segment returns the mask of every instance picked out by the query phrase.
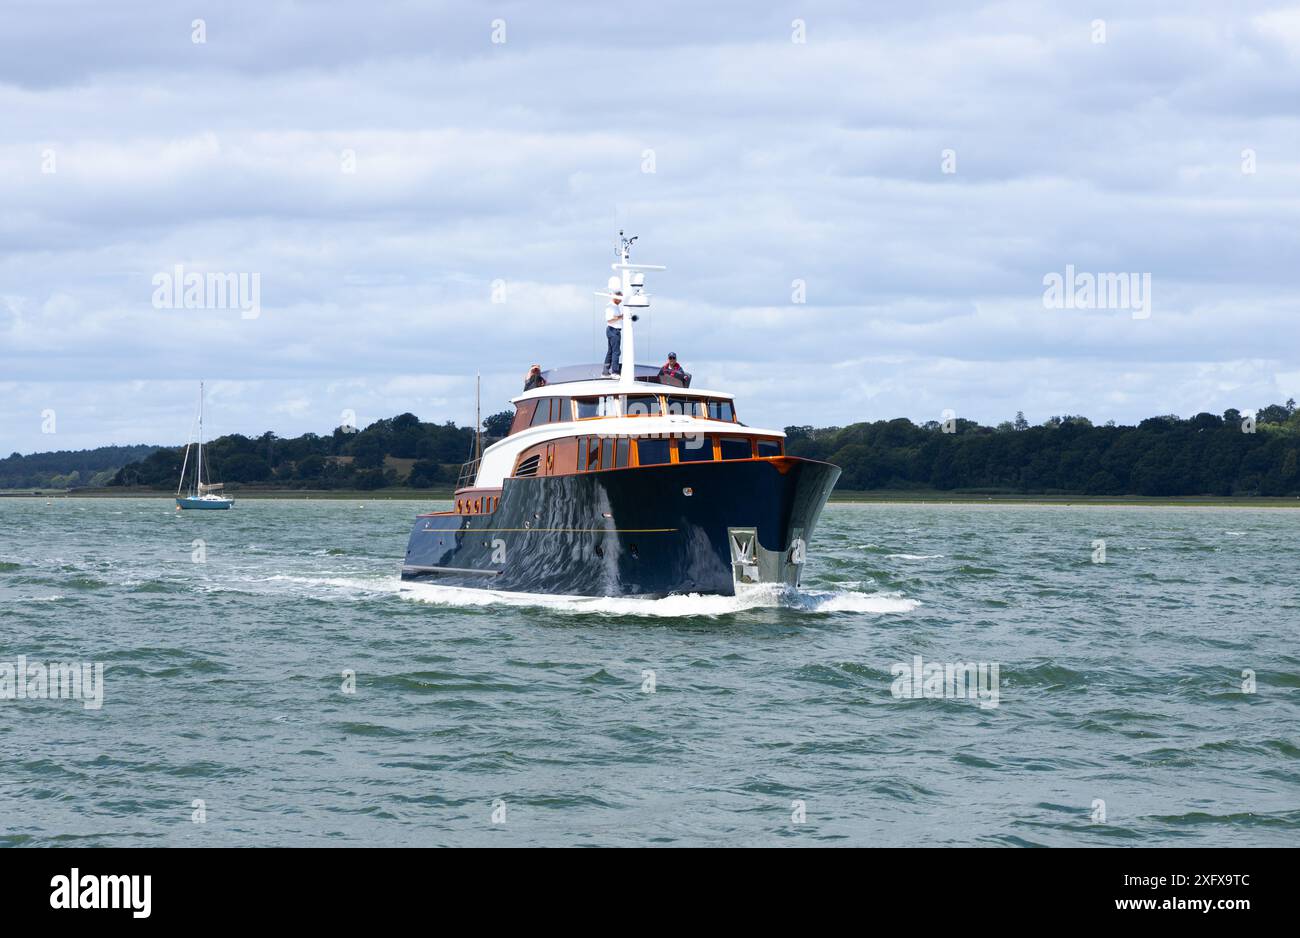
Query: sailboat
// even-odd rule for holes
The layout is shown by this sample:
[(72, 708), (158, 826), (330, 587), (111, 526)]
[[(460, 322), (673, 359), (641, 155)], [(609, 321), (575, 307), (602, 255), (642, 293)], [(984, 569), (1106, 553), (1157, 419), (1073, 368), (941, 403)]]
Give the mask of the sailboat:
[(180, 495), (184, 489), (191, 445), (187, 443), (176, 499), (177, 510), (185, 509), (218, 510), (228, 509), (233, 506), (234, 500), (219, 493), (223, 490), (223, 483), (212, 484), (203, 482), (203, 407), (204, 387), (201, 381), (200, 388), (196, 466), (193, 483), (187, 495)]

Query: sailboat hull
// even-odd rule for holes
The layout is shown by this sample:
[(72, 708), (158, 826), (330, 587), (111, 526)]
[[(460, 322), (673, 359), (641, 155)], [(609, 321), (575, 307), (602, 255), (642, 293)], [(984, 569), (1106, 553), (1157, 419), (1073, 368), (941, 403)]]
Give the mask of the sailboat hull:
[(208, 499), (193, 497), (178, 498), (174, 499), (178, 509), (197, 510), (222, 510), (231, 508), (234, 503), (232, 499)]

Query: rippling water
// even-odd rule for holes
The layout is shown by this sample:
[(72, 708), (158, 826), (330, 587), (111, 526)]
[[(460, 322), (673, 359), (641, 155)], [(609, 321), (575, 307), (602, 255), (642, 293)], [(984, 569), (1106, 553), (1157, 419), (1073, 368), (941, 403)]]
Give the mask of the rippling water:
[[(430, 502), (244, 501), (228, 513), (175, 512), (167, 499), (0, 499), (0, 662), (103, 662), (105, 694), (98, 712), (68, 700), (0, 700), (0, 844), (404, 844), (1296, 845), (1300, 840), (1299, 512), (1289, 510), (996, 506), (830, 505), (813, 544), (803, 593), (657, 600), (546, 600), (430, 588), (400, 592), (396, 572), (412, 517)], [(892, 664), (925, 660), (999, 664), (999, 706), (958, 699), (894, 699)], [(343, 670), (356, 671), (355, 694), (342, 692)], [(1256, 693), (1241, 692), (1245, 669), (1255, 672)], [(1093, 563), (1095, 539), (1105, 539), (1105, 563)], [(196, 538), (206, 542), (206, 562), (195, 562)]]

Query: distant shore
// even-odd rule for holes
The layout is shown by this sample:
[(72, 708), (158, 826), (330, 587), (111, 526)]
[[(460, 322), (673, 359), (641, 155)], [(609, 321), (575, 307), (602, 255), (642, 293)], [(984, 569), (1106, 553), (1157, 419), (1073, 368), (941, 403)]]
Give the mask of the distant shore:
[(1246, 496), (1107, 496), (1032, 494), (986, 494), (924, 491), (914, 492), (870, 491), (838, 491), (831, 494), (830, 501), (835, 503), (943, 504), (1036, 505), (1081, 505), (1127, 507), (1159, 506), (1186, 507), (1285, 508), (1300, 509), (1300, 497)]
[[(1210, 507), (1254, 508), (1300, 508), (1300, 497), (1238, 496), (1102, 496), (1035, 494), (877, 490), (873, 491), (835, 491), (829, 500), (833, 503), (1007, 505), (1052, 505)], [(227, 491), (236, 501), (272, 499), (299, 500), (360, 500), (449, 501), (454, 497), (451, 488), (414, 489), (394, 487), (375, 490), (304, 490), (260, 489), (251, 487)], [(66, 490), (0, 491), (0, 497), (59, 498), (154, 498), (168, 500), (174, 498), (174, 493), (146, 489), (109, 487)]]
[[(236, 500), (286, 499), (291, 500), (449, 500), (454, 496), (451, 489), (419, 489), (394, 487), (375, 490), (359, 490), (337, 489), (328, 490), (292, 489), (259, 489), (249, 487), (224, 492)], [(28, 498), (143, 498), (171, 500), (176, 497), (175, 492), (131, 487), (102, 487), (59, 490), (0, 491), (0, 497)]]

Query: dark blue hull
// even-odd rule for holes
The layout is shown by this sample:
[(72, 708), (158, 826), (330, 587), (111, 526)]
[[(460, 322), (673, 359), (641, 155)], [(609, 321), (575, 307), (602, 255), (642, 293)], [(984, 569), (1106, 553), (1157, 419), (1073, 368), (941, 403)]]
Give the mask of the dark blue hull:
[(465, 587), (562, 595), (605, 596), (657, 596), (686, 593), (734, 594), (737, 583), (781, 583), (798, 586), (807, 542), (841, 470), (829, 464), (790, 457), (770, 459), (689, 463), (505, 480), (497, 510), (490, 514), (435, 514), (418, 517), (409, 540), (401, 579)]

